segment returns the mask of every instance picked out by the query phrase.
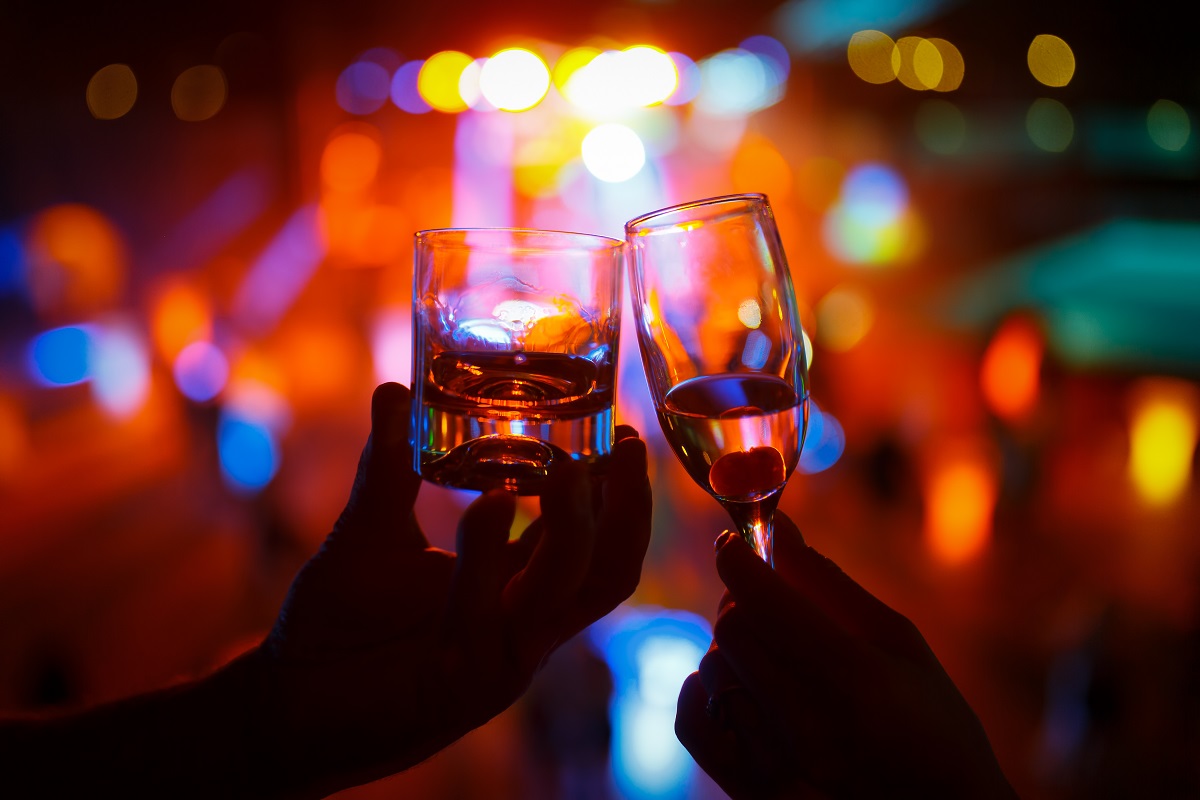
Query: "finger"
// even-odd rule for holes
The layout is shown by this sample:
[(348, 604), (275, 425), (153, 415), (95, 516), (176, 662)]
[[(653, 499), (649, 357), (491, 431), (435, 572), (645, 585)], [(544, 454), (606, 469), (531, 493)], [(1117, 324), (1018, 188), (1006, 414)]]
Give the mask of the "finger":
[(683, 683), (678, 699), (675, 726), (675, 733), (680, 742), (698, 764), (731, 798), (752, 797), (753, 774), (745, 755), (740, 749), (736, 735), (708, 713), (708, 694), (698, 673), (693, 673)]
[(545, 483), (541, 500), (540, 533), (525, 568), (509, 583), (504, 597), (505, 607), (514, 615), (514, 621), (523, 622), (527, 628), (535, 621), (540, 622), (549, 617), (559, 618), (573, 606), (588, 569), (594, 545), (596, 527), (592, 512), (592, 502), (585, 466), (564, 459), (552, 467)]
[[(721, 613), (714, 627), (714, 641), (724, 666), (714, 670), (715, 662), (708, 665), (717, 680), (726, 688), (710, 697), (717, 717), (738, 731), (745, 747), (757, 754), (764, 775), (784, 768), (786, 750), (793, 749), (792, 762), (800, 752), (810, 758), (828, 748), (824, 741), (836, 735), (840, 720), (848, 716), (847, 698), (853, 696), (860, 676), (849, 671), (833, 676), (806, 668), (804, 663), (781, 659), (775, 649), (768, 646), (749, 619), (749, 612), (734, 604)], [(821, 660), (810, 652), (806, 661)]]
[(710, 696), (715, 696), (738, 685), (737, 675), (721, 653), (715, 639), (708, 651), (701, 660), (698, 671), (701, 680), (706, 690)]
[(614, 443), (629, 438), (639, 438), (640, 434), (633, 426), (625, 424), (616, 425), (614, 432)]
[(881, 601), (847, 575), (837, 564), (806, 544), (792, 520), (784, 512), (777, 512), (775, 519), (775, 540), (774, 563), (776, 571), (798, 592), (807, 598), (828, 617), (846, 630), (885, 651), (917, 663), (930, 663), (936, 660), (924, 638), (910, 620)]
[(589, 624), (609, 612), (633, 593), (640, 581), (642, 566), (650, 542), (653, 508), (646, 445), (640, 438), (630, 437), (621, 440), (614, 446), (607, 475), (604, 482), (595, 548), (580, 605), (584, 625)]
[(408, 437), (410, 420), (411, 398), (408, 388), (396, 383), (383, 383), (373, 392), (371, 413), (372, 430), (362, 454), (350, 498), (338, 524), (338, 529), (353, 528), (359, 534), (387, 536), (405, 546), (424, 548), (429, 545), (416, 523), (413, 511), (421, 481), (413, 469), (412, 450)]
[(505, 559), (509, 531), (516, 511), (516, 500), (510, 493), (498, 490), (484, 494), (469, 505), (459, 522), (457, 533), (457, 555), (451, 589), (447, 626), (449, 634), (458, 639), (476, 637), (480, 630), (497, 634), (501, 628), (496, 622), (500, 614), (501, 595), (509, 574)]
[(718, 712), (714, 712), (711, 700), (697, 672), (685, 679), (678, 701), (675, 726), (676, 736), (702, 769), (732, 798), (814, 798), (785, 755), (785, 744), (773, 728), (763, 724), (769, 717), (744, 693), (728, 696), (737, 702)]
[[(780, 658), (810, 673), (837, 674), (840, 670), (858, 670), (863, 660), (863, 644), (857, 641), (798, 589), (765, 563), (741, 537), (731, 534), (719, 543), (716, 561), (718, 574), (736, 601), (718, 617), (718, 626), (725, 616), (734, 611), (755, 631), (759, 639)], [(821, 658), (811, 658), (813, 652), (821, 653)]]

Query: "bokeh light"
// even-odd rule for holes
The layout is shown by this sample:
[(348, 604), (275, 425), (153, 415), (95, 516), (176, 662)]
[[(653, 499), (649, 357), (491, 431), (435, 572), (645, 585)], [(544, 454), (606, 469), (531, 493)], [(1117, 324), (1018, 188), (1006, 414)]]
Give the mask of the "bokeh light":
[(847, 48), (847, 57), (850, 66), (855, 75), (865, 82), (876, 84), (884, 84), (896, 79), (901, 69), (901, 54), (895, 41), (885, 33), (877, 30), (863, 30), (852, 35)]
[(771, 140), (760, 136), (746, 136), (734, 156), (729, 169), (733, 191), (758, 192), (766, 194), (776, 202), (785, 201), (792, 196), (794, 182), (791, 165)]
[(1137, 382), (1130, 391), (1130, 415), (1128, 475), (1139, 497), (1148, 505), (1156, 507), (1166, 506), (1181, 498), (1191, 481), (1197, 440), (1197, 411), (1200, 406), (1200, 399), (1194, 384), (1177, 379), (1159, 378), (1146, 378)]
[(961, 445), (945, 446), (934, 453), (925, 484), (925, 533), (927, 545), (936, 559), (950, 565), (959, 564), (979, 554), (990, 540), (997, 492), (997, 480), (994, 466), (976, 443), (965, 443)]
[(131, 320), (112, 320), (94, 329), (93, 345), (90, 363), (92, 376), (91, 387), (92, 393), (97, 402), (109, 415), (119, 419), (131, 416), (141, 408), (147, 398), (150, 387), (150, 369), (148, 348), (142, 333)]
[(809, 417), (804, 442), (797, 469), (801, 474), (814, 474), (825, 471), (838, 462), (845, 450), (845, 433), (841, 424), (833, 415), (819, 407), (815, 401), (809, 400)]
[(909, 208), (907, 186), (900, 174), (886, 164), (870, 162), (858, 165), (845, 174), (837, 203), (826, 212), (822, 227), (823, 239), (830, 253), (849, 264), (882, 265), (896, 262), (913, 256), (920, 243), (919, 232), (914, 216)]
[(1036, 324), (1031, 319), (1021, 316), (1006, 320), (997, 330), (985, 350), (981, 365), (980, 380), (983, 396), (990, 409), (1001, 418), (1011, 421), (1020, 421), (1032, 412), (1038, 399), (1043, 349), (1042, 335)]
[(896, 47), (900, 55), (900, 68), (897, 74), (898, 80), (908, 88), (919, 91), (932, 89), (941, 83), (944, 70), (940, 51), (934, 44), (921, 37), (908, 36), (897, 40)]
[(866, 336), (874, 321), (874, 309), (869, 299), (859, 291), (847, 286), (839, 286), (828, 292), (816, 305), (817, 328), (816, 333), (817, 340), (824, 348), (836, 352), (844, 352), (854, 347)]
[(30, 227), (26, 247), (26, 278), (29, 292), (35, 308), (44, 315), (76, 317), (111, 307), (121, 295), (127, 279), (128, 255), (124, 238), (107, 216), (87, 205), (70, 203), (50, 207), (37, 214)]
[(694, 102), (698, 109), (708, 114), (719, 116), (743, 116), (773, 105), (783, 96), (784, 83), (775, 67), (768, 66), (769, 62), (756, 54), (737, 48), (722, 51), (702, 60), (698, 65), (701, 73), (701, 88)]
[[(417, 80), (417, 87), (420, 97), (433, 109), (446, 113), (457, 113), (466, 109), (467, 105), (459, 91), (459, 83), (464, 70), (473, 63), (472, 57), (460, 51), (448, 50), (436, 53), (424, 61), (419, 70)], [(396, 89), (393, 85), (393, 98)]]
[(335, 90), (337, 103), (344, 110), (355, 115), (363, 115), (375, 112), (387, 102), (390, 94), (392, 77), (384, 67), (374, 61), (360, 60), (346, 67), (338, 77)]
[(485, 99), (499, 110), (515, 112), (527, 110), (538, 104), (546, 94), (550, 86), (550, 73), (545, 63), (538, 55), (527, 49), (517, 47), (502, 50), (493, 55), (483, 66), (479, 79), (480, 91)]
[(110, 64), (97, 71), (89, 81), (86, 91), (86, 101), (90, 112), (97, 119), (109, 120), (120, 118), (129, 112), (136, 102), (138, 91), (137, 79), (131, 68), (125, 64)]
[(1074, 119), (1069, 109), (1060, 101), (1050, 98), (1037, 98), (1030, 106), (1026, 116), (1026, 130), (1031, 141), (1039, 148), (1048, 152), (1057, 153), (1065, 151), (1073, 141), (1075, 128)]
[(702, 79), (699, 67), (692, 58), (684, 54), (676, 52), (667, 53), (671, 58), (675, 66), (677, 76), (677, 85), (675, 91), (664, 101), (664, 105), (675, 106), (690, 103), (697, 95), (701, 89)]
[(1068, 44), (1060, 37), (1048, 34), (1039, 34), (1032, 40), (1027, 55), (1027, 61), (1030, 72), (1037, 81), (1049, 87), (1064, 87), (1070, 82), (1074, 74), (1076, 65), (1074, 53)]
[(410, 61), (399, 67), (393, 75), (390, 86), (390, 96), (393, 103), (402, 110), (414, 114), (423, 114), (431, 111), (432, 107), (421, 95), (419, 88), (419, 77), (424, 65), (424, 61)]
[(614, 778), (621, 796), (630, 800), (681, 800), (688, 796), (689, 776), (696, 766), (673, 733), (679, 688), (686, 676), (696, 670), (711, 641), (712, 629), (702, 617), (686, 611), (649, 607), (623, 607), (590, 628), (588, 636), (604, 656), (613, 676), (611, 764)]
[(589, 172), (602, 181), (613, 183), (621, 183), (635, 176), (644, 166), (646, 158), (645, 147), (635, 132), (627, 126), (617, 123), (605, 123), (591, 130), (584, 138), (582, 144), (582, 159)]
[(945, 39), (937, 38), (931, 38), (926, 41), (937, 49), (941, 59), (941, 72), (940, 79), (934, 84), (928, 87), (936, 91), (943, 92), (954, 91), (960, 87), (965, 77), (965, 62), (961, 53), (955, 45)]
[(679, 76), (674, 61), (664, 50), (647, 45), (637, 45), (626, 49), (620, 54), (621, 72), (629, 78), (629, 102), (636, 106), (650, 106), (662, 103), (673, 94), (678, 84)]
[(171, 92), (171, 105), (176, 116), (182, 121), (204, 121), (216, 115), (226, 103), (228, 87), (224, 73), (219, 67), (212, 65), (197, 65), (182, 72), (175, 80)]
[(942, 98), (931, 98), (922, 102), (918, 108), (915, 119), (915, 126), (917, 138), (926, 149), (938, 155), (951, 155), (962, 151), (967, 137), (967, 122), (962, 110), (955, 104)]
[(167, 280), (154, 291), (151, 306), (151, 331), (156, 350), (169, 363), (190, 343), (211, 338), (213, 325), (211, 304), (208, 295), (198, 287), (178, 277), (174, 277)]
[(39, 384), (46, 386), (68, 386), (81, 383), (91, 378), (92, 342), (93, 328), (89, 325), (71, 325), (51, 329), (36, 335), (28, 347), (26, 362), (30, 377)]
[(1152, 141), (1163, 150), (1178, 152), (1184, 148), (1190, 137), (1190, 119), (1186, 110), (1179, 104), (1171, 100), (1159, 99), (1151, 107), (1147, 115), (1147, 130)]
[(224, 388), (229, 376), (229, 364), (223, 351), (211, 342), (201, 340), (192, 343), (182, 349), (174, 360), (172, 369), (175, 382), (182, 394), (192, 400), (198, 402), (206, 402), (216, 397)]
[(320, 170), (323, 184), (329, 188), (343, 192), (359, 192), (367, 188), (376, 179), (382, 158), (382, 149), (376, 130), (362, 125), (357, 125), (337, 131), (328, 141), (321, 157)]

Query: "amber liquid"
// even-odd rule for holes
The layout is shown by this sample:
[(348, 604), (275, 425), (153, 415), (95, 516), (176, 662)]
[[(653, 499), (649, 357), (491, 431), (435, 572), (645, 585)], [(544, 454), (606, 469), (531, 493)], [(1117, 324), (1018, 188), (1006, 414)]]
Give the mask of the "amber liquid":
[(808, 400), (782, 379), (769, 375), (735, 373), (722, 375), (698, 377), (677, 385), (668, 392), (658, 415), (663, 432), (683, 466), (696, 482), (723, 503), (757, 503), (780, 492), (797, 465), (807, 423)]
[(613, 368), (606, 348), (590, 358), (556, 353), (532, 353), (521, 351), (466, 352), (445, 351), (431, 355), (416, 401), (416, 467), (424, 479), (459, 488), (482, 490), (504, 488), (523, 494), (534, 493), (554, 459), (571, 458), (598, 465), (610, 452), (613, 435)]

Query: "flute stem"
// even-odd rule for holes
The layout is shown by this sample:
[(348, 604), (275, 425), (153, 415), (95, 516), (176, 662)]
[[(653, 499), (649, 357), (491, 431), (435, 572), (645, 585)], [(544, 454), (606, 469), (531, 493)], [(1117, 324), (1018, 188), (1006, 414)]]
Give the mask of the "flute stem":
[(767, 564), (773, 567), (773, 516), (782, 492), (776, 493), (759, 501), (743, 503), (729, 502), (722, 503), (735, 523), (741, 536)]

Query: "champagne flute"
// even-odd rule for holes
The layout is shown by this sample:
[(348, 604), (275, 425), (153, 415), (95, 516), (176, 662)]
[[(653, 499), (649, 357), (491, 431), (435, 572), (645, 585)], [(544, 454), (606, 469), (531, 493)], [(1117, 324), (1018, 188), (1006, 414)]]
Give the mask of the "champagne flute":
[(808, 382), (805, 346), (790, 274), (768, 199), (764, 194), (740, 194), (703, 199), (655, 211), (627, 222), (625, 229), (626, 251), (639, 344), (644, 368), (663, 434), (689, 475), (727, 510), (742, 536), (768, 564), (772, 564), (772, 519), (782, 493), (798, 461), (808, 420)]

